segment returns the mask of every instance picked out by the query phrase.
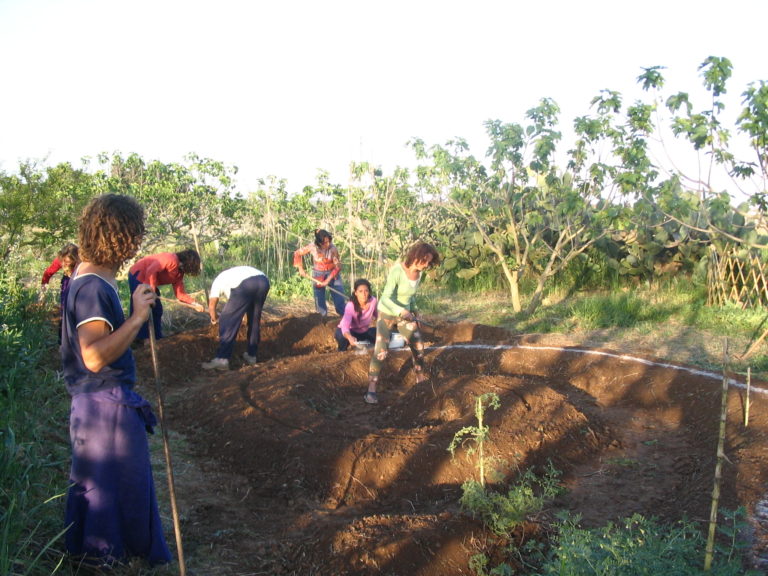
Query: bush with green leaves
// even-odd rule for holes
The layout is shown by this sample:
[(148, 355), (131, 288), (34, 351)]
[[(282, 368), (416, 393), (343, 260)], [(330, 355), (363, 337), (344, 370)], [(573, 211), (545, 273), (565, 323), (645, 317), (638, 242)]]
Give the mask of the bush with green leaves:
[[(538, 573), (542, 576), (654, 576), (665, 575), (690, 576), (707, 574), (711, 576), (733, 576), (758, 573), (743, 570), (738, 539), (731, 539), (728, 547), (719, 549), (710, 571), (703, 570), (705, 541), (701, 527), (687, 520), (671, 525), (660, 524), (656, 519), (649, 519), (637, 514), (617, 524), (610, 523), (605, 527), (594, 529), (581, 528), (578, 524), (579, 518), (563, 514), (548, 558)], [(730, 516), (730, 526), (743, 528), (744, 510)]]
[(531, 469), (525, 470), (505, 492), (490, 489), (473, 480), (464, 482), (462, 486), (462, 495), (460, 502), (462, 509), (481, 520), (486, 527), (497, 536), (509, 537), (514, 529), (523, 523), (528, 517), (541, 511), (547, 503), (554, 499), (562, 490), (559, 480), (560, 474), (549, 461), (543, 474), (539, 476)]

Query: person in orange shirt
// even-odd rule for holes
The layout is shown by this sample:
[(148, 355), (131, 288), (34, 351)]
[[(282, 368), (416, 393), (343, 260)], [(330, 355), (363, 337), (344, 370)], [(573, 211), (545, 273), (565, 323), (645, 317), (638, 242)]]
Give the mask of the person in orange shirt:
[[(159, 285), (172, 285), (177, 301), (187, 305), (199, 312), (203, 312), (205, 308), (202, 304), (195, 302), (194, 298), (185, 292), (184, 279), (186, 275), (197, 276), (201, 269), (201, 263), (199, 255), (195, 250), (188, 249), (177, 253), (160, 253), (144, 257), (135, 262), (129, 271), (129, 284), (131, 295), (140, 284), (149, 284), (158, 296), (153, 308), (152, 317), (156, 338), (162, 338), (161, 320), (163, 312), (160, 296)], [(141, 342), (149, 338), (148, 322), (139, 330), (136, 340)], [(130, 314), (134, 313), (131, 300)]]
[(312, 255), (313, 265), (311, 276), (314, 283), (313, 290), (316, 310), (321, 316), (326, 317), (328, 313), (326, 298), (326, 287), (330, 288), (335, 310), (339, 316), (343, 316), (346, 303), (346, 298), (341, 273), (340, 255), (337, 248), (332, 242), (332, 236), (328, 231), (321, 229), (316, 229), (314, 242), (296, 250), (293, 257), (293, 264), (302, 276), (309, 277), (303, 266), (303, 256), (308, 254)]

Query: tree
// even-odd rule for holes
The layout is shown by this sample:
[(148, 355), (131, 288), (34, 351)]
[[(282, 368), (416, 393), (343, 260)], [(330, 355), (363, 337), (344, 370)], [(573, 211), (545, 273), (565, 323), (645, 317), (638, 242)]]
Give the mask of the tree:
[(93, 192), (91, 176), (82, 170), (75, 170), (67, 162), (41, 170), (34, 161), (20, 162), (18, 173), (10, 175), (0, 171), (0, 259), (6, 260), (14, 248), (26, 246), (36, 249), (46, 249), (53, 245), (76, 240), (79, 214)]
[(611, 198), (602, 187), (595, 186), (592, 178), (579, 178), (578, 173), (558, 170), (553, 161), (561, 135), (557, 128), (558, 107), (553, 100), (545, 99), (526, 113), (528, 125), (508, 124), (495, 120), (486, 122), (486, 130), (491, 140), (489, 169), (467, 153), (466, 141), (450, 141), (447, 147), (433, 146), (428, 152), (422, 141), (413, 142), (418, 158), (430, 158), (433, 166), (420, 168), (421, 184), (446, 201), (447, 206), (482, 237), (484, 247), (491, 252), (507, 283), (513, 308), (517, 312), (522, 311), (519, 282), (523, 269), (532, 270), (536, 276), (536, 286), (526, 308), (527, 315), (533, 313), (540, 304), (546, 284), (608, 233), (621, 210), (611, 204)]
[(397, 168), (389, 176), (367, 163), (351, 163), (350, 168), (350, 182), (347, 198), (347, 217), (343, 227), (349, 240), (349, 247), (352, 258), (368, 266), (368, 271), (361, 274), (370, 277), (383, 277), (390, 266), (389, 259), (400, 257), (415, 240), (435, 241), (437, 229), (441, 223), (430, 203), (420, 201), (409, 183), (410, 175), (407, 169)]
[(147, 223), (147, 236), (143, 248), (148, 251), (159, 245), (185, 246), (218, 240), (229, 236), (239, 225), (244, 203), (242, 199), (234, 190), (234, 175), (237, 169), (213, 160), (200, 158), (192, 153), (185, 158), (187, 164), (172, 163), (168, 164), (158, 161), (147, 163), (135, 153), (124, 158), (117, 152), (111, 156), (103, 155), (98, 160), (106, 169), (97, 173), (101, 190), (133, 195), (145, 207)]
[[(704, 87), (709, 96), (709, 104), (696, 111), (688, 93), (681, 91), (666, 98), (663, 107), (671, 114), (666, 125), (662, 118), (647, 124), (645, 131), (664, 147), (666, 130), (691, 145), (698, 160), (699, 171), (694, 174), (667, 155), (660, 157), (658, 172), (668, 175), (640, 190), (647, 202), (662, 213), (667, 222), (671, 221), (681, 228), (679, 235), (689, 235), (697, 241), (720, 245), (729, 242), (757, 247), (766, 247), (757, 232), (756, 223), (764, 220), (766, 208), (765, 197), (768, 121), (768, 90), (763, 82), (751, 85), (743, 94), (744, 107), (736, 122), (736, 135), (747, 136), (746, 149), (754, 154), (754, 160), (738, 158), (732, 150), (733, 132), (724, 125), (722, 120), (726, 105), (722, 97), (727, 93), (727, 83), (732, 74), (732, 64), (727, 58), (710, 56), (699, 67)], [(662, 109), (660, 90), (664, 84), (661, 67), (646, 68), (637, 79), (645, 91), (654, 91), (656, 98), (649, 108)], [(733, 201), (743, 194), (746, 204), (734, 208)]]

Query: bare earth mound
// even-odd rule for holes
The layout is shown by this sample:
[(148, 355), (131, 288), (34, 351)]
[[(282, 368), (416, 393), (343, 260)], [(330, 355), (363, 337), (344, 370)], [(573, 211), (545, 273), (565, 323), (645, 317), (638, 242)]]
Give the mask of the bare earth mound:
[[(580, 513), (584, 527), (603, 525), (637, 513), (667, 521), (708, 519), (715, 464), (722, 383), (720, 377), (624, 357), (620, 353), (548, 346), (545, 337), (517, 337), (497, 328), (433, 321), (434, 327), (425, 329), (429, 383), (416, 386), (408, 350), (392, 351), (382, 375), (379, 406), (363, 403), (369, 355), (336, 352), (332, 334), (338, 320), (309, 315), (263, 320), (259, 365), (242, 365), (243, 333), (239, 336), (230, 372), (204, 373), (199, 364), (213, 356), (217, 342), (216, 327), (197, 328), (159, 341), (157, 347), (188, 568), (197, 574), (396, 575), (439, 576), (469, 574), (468, 558), (482, 548), (493, 551), (493, 541), (478, 522), (462, 514), (458, 506), (462, 482), (477, 475), (474, 463), (461, 452), (452, 460), (447, 448), (458, 429), (475, 424), (474, 397), (492, 391), (500, 397), (501, 409), (487, 411), (491, 453), (509, 463), (508, 481), (518, 471), (552, 462), (561, 472), (568, 492), (551, 507)], [(751, 512), (763, 497), (768, 469), (768, 396), (762, 391), (753, 392), (749, 427), (742, 426), (744, 390), (732, 385), (728, 401), (728, 431), (721, 506), (732, 510), (743, 504)], [(148, 349), (136, 353), (145, 396), (153, 398), (153, 366)], [(162, 450), (155, 439), (157, 486), (163, 490)], [(522, 529), (520, 538), (534, 537), (542, 524), (533, 521)], [(759, 528), (755, 548), (762, 548)]]

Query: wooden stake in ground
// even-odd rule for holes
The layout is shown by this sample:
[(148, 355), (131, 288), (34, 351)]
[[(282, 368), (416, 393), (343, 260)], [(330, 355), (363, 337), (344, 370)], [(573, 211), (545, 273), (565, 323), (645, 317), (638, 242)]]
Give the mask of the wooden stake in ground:
[(746, 393), (744, 409), (744, 426), (748, 428), (749, 418), (750, 402), (751, 380), (751, 367), (748, 367), (747, 370)]
[(165, 457), (170, 501), (177, 548), (177, 553), (179, 564), (179, 572), (180, 576), (185, 576), (186, 572), (179, 519), (175, 493), (175, 487), (167, 429), (164, 416), (164, 404), (157, 357), (156, 346), (156, 339), (152, 314), (151, 310), (148, 323), (149, 327), (150, 342), (150, 346), (155, 378), (155, 382), (158, 401), (158, 418), (160, 423)]
[(706, 547), (704, 567), (704, 571), (710, 571), (714, 552), (714, 548), (722, 473), (722, 465), (725, 458), (724, 449), (724, 444), (726, 428), (727, 414), (728, 379), (727, 375), (728, 353), (728, 346), (727, 339), (724, 339), (723, 380), (721, 403), (721, 408), (717, 452), (717, 457), (710, 515), (709, 530)]

